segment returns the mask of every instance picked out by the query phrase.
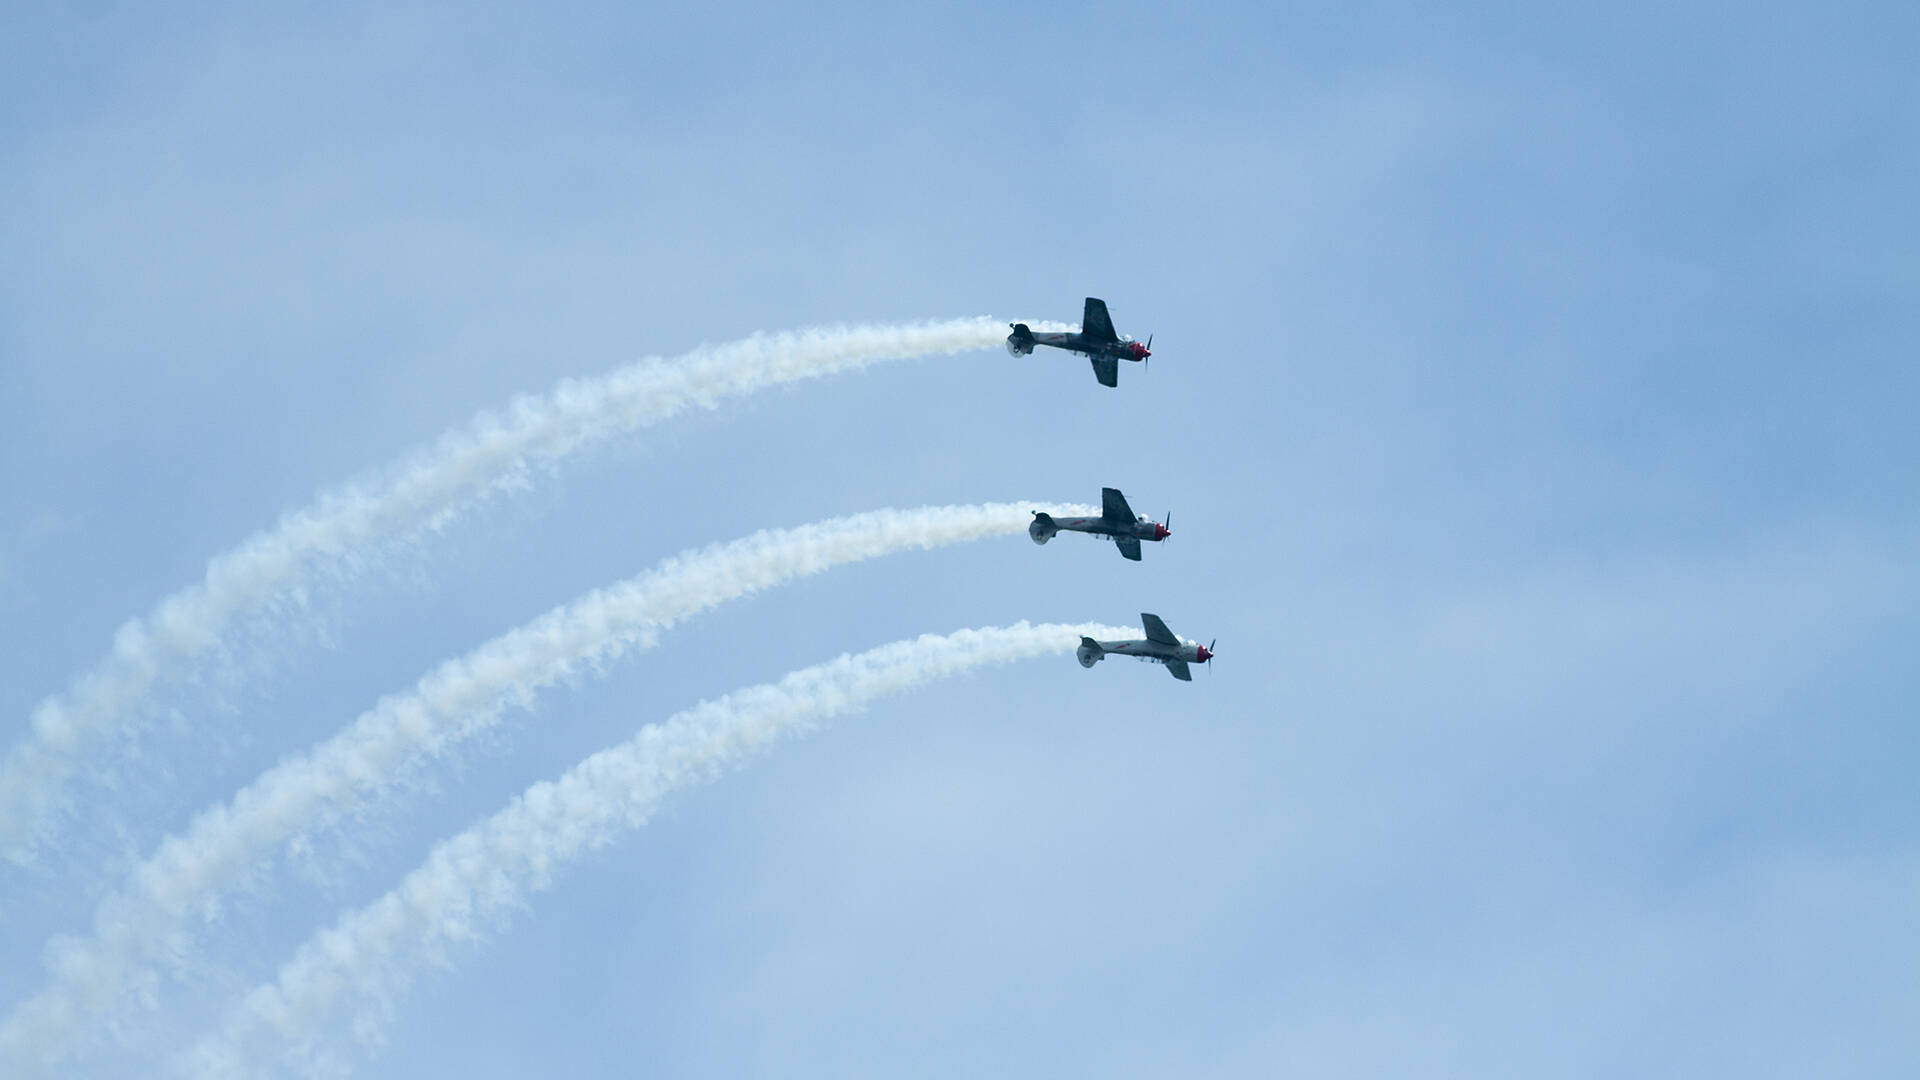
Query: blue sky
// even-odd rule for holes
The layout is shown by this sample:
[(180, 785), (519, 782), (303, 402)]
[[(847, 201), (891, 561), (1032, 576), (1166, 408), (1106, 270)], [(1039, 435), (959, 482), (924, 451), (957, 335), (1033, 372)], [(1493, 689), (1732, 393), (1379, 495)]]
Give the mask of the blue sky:
[(40, 985), (39, 953), (167, 831), (449, 656), (683, 548), (874, 507), (1031, 498), (1086, 502), (1111, 483), (1177, 530), (1135, 566), (1090, 543), (992, 541), (843, 568), (688, 623), (654, 650), (559, 692), (397, 810), (332, 836), (308, 865), (272, 868), (204, 930), (200, 966), (128, 1040), (83, 1064), (119, 1076), (190, 1040), (339, 911), (383, 893), (432, 846), (528, 785), (704, 697), (901, 636), (1023, 619), (1124, 621), (1147, 609), (1224, 653), (1192, 686), (1132, 664), (1025, 663), (890, 701), (675, 802), (668, 816), (569, 872), (505, 931), (415, 988), (360, 1074), (1168, 1075), (1901, 1075), (1920, 1063), (1916, 721), (1920, 518), (1920, 212), (1920, 19), (1902, 6), (1649, 5), (1572, 14), (1497, 7), (962, 7), (895, 12), (332, 6), (274, 11), (75, 5), (11, 15), (0, 53), (0, 491), (0, 730), (18, 738), (35, 703), (102, 656), (115, 631), (277, 515), (523, 391), (763, 329), (981, 314), (1075, 320), (1083, 295), (1105, 296), (1122, 332), (1155, 335), (1155, 363), (1106, 392), (1077, 357), (977, 352), (773, 391), (625, 439), (316, 595), (306, 615), (248, 626), (226, 658), (170, 692), (41, 871), (4, 870), (0, 989), (10, 1006)]

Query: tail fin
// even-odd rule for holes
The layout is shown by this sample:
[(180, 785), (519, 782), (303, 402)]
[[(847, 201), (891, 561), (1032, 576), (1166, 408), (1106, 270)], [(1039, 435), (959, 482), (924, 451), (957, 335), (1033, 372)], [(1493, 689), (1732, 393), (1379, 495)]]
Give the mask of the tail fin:
[(1029, 327), (1025, 323), (1010, 324), (1013, 331), (1006, 340), (1006, 347), (1010, 355), (1018, 357), (1032, 354), (1036, 344), (1035, 338)]
[(1106, 655), (1105, 650), (1093, 638), (1082, 636), (1080, 645), (1076, 651), (1076, 658), (1081, 665), (1086, 668), (1091, 668)]

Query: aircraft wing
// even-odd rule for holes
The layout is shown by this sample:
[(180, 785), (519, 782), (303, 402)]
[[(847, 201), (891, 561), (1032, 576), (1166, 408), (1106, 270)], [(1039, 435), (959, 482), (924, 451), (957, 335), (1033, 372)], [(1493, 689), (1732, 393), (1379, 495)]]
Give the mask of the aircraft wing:
[(1165, 665), (1172, 676), (1180, 681), (1193, 681), (1187, 661), (1177, 660), (1167, 660)]
[(1135, 523), (1136, 516), (1120, 491), (1112, 488), (1102, 488), (1102, 517), (1108, 521), (1129, 524)]
[(1140, 541), (1134, 537), (1116, 537), (1115, 541), (1123, 557), (1132, 561), (1141, 561)]
[(1117, 387), (1118, 360), (1109, 358), (1105, 359), (1093, 357), (1091, 361), (1097, 380), (1103, 385), (1109, 387)]
[(1160, 644), (1172, 646), (1180, 646), (1181, 642), (1158, 616), (1150, 613), (1142, 613), (1142, 622), (1146, 637), (1149, 641)]
[(1092, 339), (1110, 342), (1117, 341), (1118, 337), (1111, 322), (1106, 305), (1102, 299), (1088, 297), (1085, 301), (1081, 334)]

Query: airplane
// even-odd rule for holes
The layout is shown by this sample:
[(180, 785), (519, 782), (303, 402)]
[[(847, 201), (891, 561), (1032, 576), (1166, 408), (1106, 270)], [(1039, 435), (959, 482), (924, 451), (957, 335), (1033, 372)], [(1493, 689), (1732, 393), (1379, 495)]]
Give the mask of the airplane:
[(1191, 682), (1189, 663), (1208, 663), (1214, 656), (1212, 643), (1206, 646), (1185, 643), (1175, 636), (1157, 615), (1142, 612), (1141, 617), (1147, 640), (1101, 642), (1084, 636), (1075, 654), (1083, 667), (1090, 668), (1110, 653), (1133, 656), (1165, 665), (1174, 678)]
[(1143, 363), (1150, 355), (1151, 335), (1146, 343), (1120, 339), (1114, 329), (1104, 301), (1097, 298), (1087, 297), (1085, 303), (1081, 330), (1074, 333), (1035, 333), (1025, 324), (1010, 324), (1013, 331), (1005, 342), (1010, 354), (1016, 357), (1031, 354), (1036, 345), (1046, 345), (1088, 355), (1097, 379), (1104, 386), (1117, 387), (1118, 362), (1121, 358)]
[(1057, 519), (1044, 512), (1036, 511), (1028, 531), (1035, 544), (1045, 545), (1058, 531), (1073, 531), (1111, 538), (1124, 558), (1134, 561), (1141, 561), (1140, 541), (1162, 541), (1170, 535), (1169, 525), (1150, 521), (1143, 516), (1137, 518), (1118, 489), (1103, 488), (1103, 514), (1099, 517)]

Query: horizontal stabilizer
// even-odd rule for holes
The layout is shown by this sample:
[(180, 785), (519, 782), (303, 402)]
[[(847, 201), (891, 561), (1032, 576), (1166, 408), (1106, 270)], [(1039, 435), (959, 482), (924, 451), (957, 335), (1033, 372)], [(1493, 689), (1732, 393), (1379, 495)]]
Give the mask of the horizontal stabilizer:
[(1006, 340), (1006, 347), (1010, 355), (1018, 357), (1028, 355), (1033, 352), (1036, 343), (1033, 333), (1026, 324), (1010, 324), (1013, 331)]
[(1105, 651), (1098, 642), (1091, 638), (1082, 636), (1080, 645), (1076, 651), (1076, 658), (1083, 668), (1091, 668), (1105, 656)]
[(1031, 539), (1037, 544), (1045, 544), (1058, 532), (1058, 526), (1051, 516), (1043, 512), (1035, 512), (1033, 521), (1029, 524), (1028, 531)]

